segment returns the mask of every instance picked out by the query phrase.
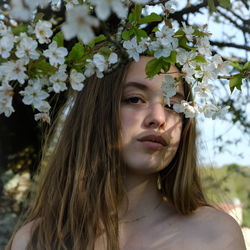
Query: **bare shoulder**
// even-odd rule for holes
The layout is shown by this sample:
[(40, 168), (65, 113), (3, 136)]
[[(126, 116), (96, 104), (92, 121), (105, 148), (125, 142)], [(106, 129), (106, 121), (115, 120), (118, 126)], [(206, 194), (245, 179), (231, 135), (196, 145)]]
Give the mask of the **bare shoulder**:
[(30, 239), (31, 231), (33, 226), (35, 222), (36, 221), (31, 221), (20, 228), (17, 232), (13, 239), (11, 247), (11, 250), (25, 250), (27, 246)]
[(237, 222), (229, 215), (224, 212), (211, 207), (203, 207), (198, 210), (192, 217), (191, 215), (191, 221), (196, 229), (196, 233), (198, 234), (200, 239), (206, 240), (208, 245), (209, 245), (210, 249), (231, 250), (244, 250), (246, 249), (241, 229)]

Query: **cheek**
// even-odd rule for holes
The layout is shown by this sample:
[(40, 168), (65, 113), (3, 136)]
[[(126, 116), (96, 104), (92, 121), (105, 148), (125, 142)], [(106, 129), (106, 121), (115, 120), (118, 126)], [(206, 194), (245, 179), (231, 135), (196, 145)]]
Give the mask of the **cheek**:
[(129, 132), (132, 128), (137, 126), (138, 125), (140, 121), (139, 120), (139, 115), (132, 112), (128, 109), (124, 108), (121, 108), (120, 115), (121, 126), (122, 130), (122, 134), (125, 134)]
[(169, 139), (171, 144), (173, 145), (171, 146), (176, 146), (178, 147), (179, 142), (181, 138), (182, 130), (182, 126), (183, 126), (181, 121), (179, 121), (168, 128), (167, 133), (168, 139)]

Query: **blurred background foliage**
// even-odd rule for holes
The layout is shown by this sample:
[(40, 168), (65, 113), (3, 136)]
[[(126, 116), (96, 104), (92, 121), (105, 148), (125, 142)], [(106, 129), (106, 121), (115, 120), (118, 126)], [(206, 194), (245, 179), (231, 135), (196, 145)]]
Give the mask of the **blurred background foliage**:
[[(22, 104), (20, 99), (14, 98), (14, 103), (15, 113), (9, 118), (0, 115), (0, 250), (3, 249), (22, 210), (27, 204), (28, 199), (26, 195), (28, 191), (34, 189), (34, 174), (40, 162), (44, 135), (48, 125), (36, 123), (33, 117), (33, 112), (31, 108)], [(249, 0), (186, 0), (181, 2), (176, 1), (176, 12), (170, 15), (171, 21), (180, 24), (184, 21), (187, 25), (200, 24), (200, 17), (207, 15), (208, 19), (221, 26), (231, 27), (231, 32), (225, 31), (219, 39), (212, 37), (211, 42), (214, 51), (228, 59), (233, 60), (236, 64), (243, 65), (247, 62), (250, 49), (249, 41), (250, 31)], [(237, 197), (240, 199), (243, 205), (243, 225), (250, 227), (250, 162), (248, 166), (244, 167), (233, 164), (225, 166), (221, 168), (202, 168), (202, 179), (208, 196), (212, 203), (229, 202), (232, 198)], [(250, 95), (250, 91), (249, 80), (244, 81), (241, 87), (242, 91), (238, 91), (234, 98), (230, 94), (229, 84), (222, 80), (218, 82), (218, 104), (227, 105), (231, 105), (229, 120), (234, 125), (238, 125), (249, 141), (250, 129), (249, 111)], [(6, 20), (6, 14), (10, 8), (9, 0), (0, 0), (0, 19)], [(55, 115), (65, 102), (65, 93), (53, 100)], [(63, 17), (63, 5), (61, 11), (57, 13), (53, 13), (54, 17)], [(227, 142), (219, 142), (222, 149), (227, 147)], [(50, 10), (46, 10), (46, 18), (51, 16)], [(208, 30), (213, 31), (208, 25)], [(220, 94), (222, 89), (225, 94)], [(242, 38), (239, 43), (239, 37)], [(158, 0), (159, 3), (164, 1)]]

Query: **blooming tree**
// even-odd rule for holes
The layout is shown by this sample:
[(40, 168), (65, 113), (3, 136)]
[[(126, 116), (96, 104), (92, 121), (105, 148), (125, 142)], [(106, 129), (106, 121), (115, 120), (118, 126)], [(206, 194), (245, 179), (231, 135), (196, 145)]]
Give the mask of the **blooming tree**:
[[(49, 123), (54, 119), (52, 109), (57, 110), (66, 101), (66, 94), (68, 90), (81, 91), (84, 87), (84, 81), (95, 73), (100, 79), (123, 63), (127, 63), (131, 60), (138, 61), (140, 55), (147, 55), (152, 57), (145, 69), (148, 79), (163, 72), (167, 74), (171, 64), (176, 65), (180, 70), (181, 77), (190, 85), (194, 93), (195, 99), (190, 102), (184, 100), (179, 104), (172, 106), (176, 112), (183, 112), (188, 119), (203, 113), (205, 117), (214, 119), (222, 117), (229, 110), (235, 111), (231, 100), (223, 101), (215, 97), (216, 89), (214, 83), (218, 79), (227, 80), (227, 84), (231, 90), (238, 89), (249, 80), (250, 63), (240, 59), (236, 62), (217, 54), (215, 50), (211, 45), (222, 46), (219, 42), (209, 40), (211, 34), (207, 26), (191, 25), (186, 14), (198, 12), (203, 8), (209, 8), (211, 15), (218, 12), (223, 14), (225, 10), (236, 16), (239, 15), (231, 10), (230, 0), (208, 1), (186, 7), (180, 10), (176, 11), (177, 2), (164, 0), (155, 1), (143, 0), (47, 0), (32, 1), (6, 0), (2, 4), (0, 27), (0, 113), (4, 128), (16, 119), (22, 120), (15, 124), (25, 124), (25, 129), (29, 127), (24, 120), (32, 124), (33, 131), (37, 150), (39, 150), (40, 138), (36, 135), (43, 125), (35, 122), (42, 121)], [(167, 75), (162, 85), (164, 100), (169, 106), (179, 80)], [(156, 6), (161, 10), (156, 13), (149, 9)], [(240, 47), (231, 43), (231, 46)], [(241, 49), (250, 49), (246, 46)], [(33, 117), (35, 121), (29, 120)], [(18, 130), (17, 134), (22, 132)]]

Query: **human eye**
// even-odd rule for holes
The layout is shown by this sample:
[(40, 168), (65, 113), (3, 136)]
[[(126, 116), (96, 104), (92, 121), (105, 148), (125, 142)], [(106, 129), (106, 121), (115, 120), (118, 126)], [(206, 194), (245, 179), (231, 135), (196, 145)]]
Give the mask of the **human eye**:
[(139, 104), (144, 103), (144, 100), (140, 97), (135, 96), (131, 96), (131, 97), (124, 98), (123, 102), (125, 102), (127, 104)]
[(165, 109), (168, 111), (170, 111), (174, 113), (176, 113), (176, 111), (174, 109), (174, 104), (177, 104), (175, 103), (170, 103), (170, 105), (166, 104), (168, 105), (165, 105)]

